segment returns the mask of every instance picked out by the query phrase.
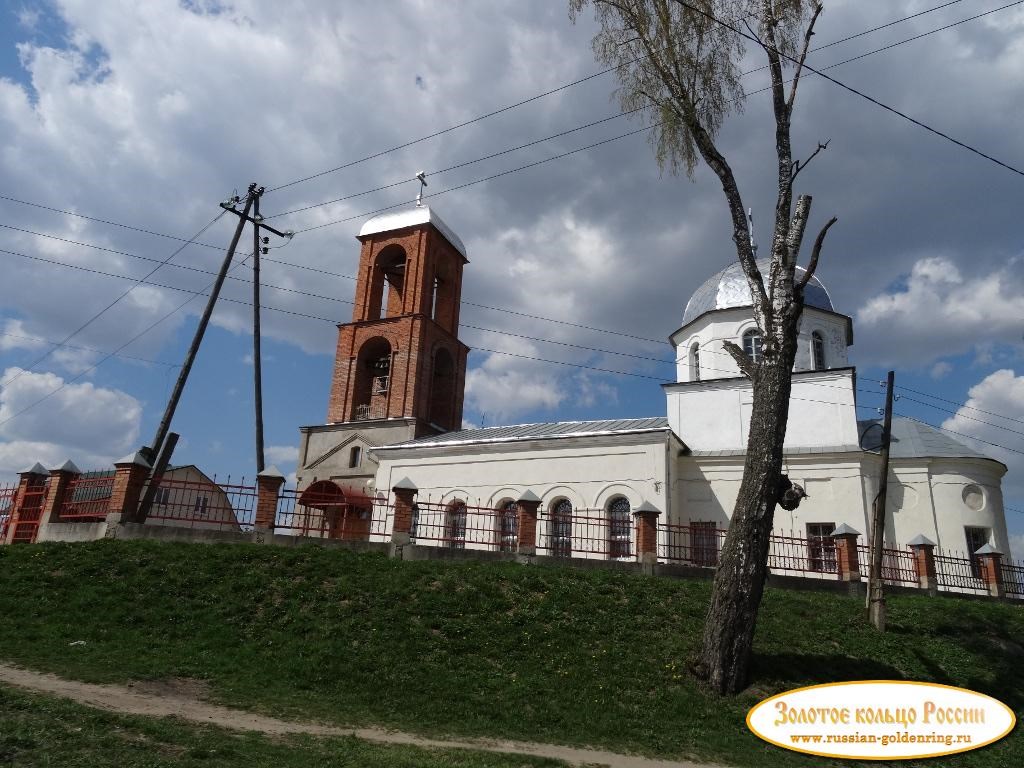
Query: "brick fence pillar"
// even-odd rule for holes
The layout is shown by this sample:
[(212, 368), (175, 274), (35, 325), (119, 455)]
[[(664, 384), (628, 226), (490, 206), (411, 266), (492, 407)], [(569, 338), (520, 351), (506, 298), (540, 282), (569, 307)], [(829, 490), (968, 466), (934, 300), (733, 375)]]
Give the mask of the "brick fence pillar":
[(254, 526), (257, 531), (272, 532), (275, 526), (280, 490), (285, 482), (285, 477), (274, 465), (258, 473), (256, 480), (257, 490), (257, 497)]
[(857, 540), (861, 533), (844, 523), (838, 526), (831, 535), (836, 551), (837, 572), (839, 580), (845, 582), (860, 582), (861, 578), (859, 563)]
[(115, 463), (115, 472), (107, 515), (117, 515), (115, 519), (108, 519), (108, 523), (118, 523), (137, 522), (138, 509), (144, 487), (152, 467), (139, 451)]
[(937, 575), (934, 551), (935, 543), (920, 534), (910, 541), (908, 545), (912, 551), (919, 587), (928, 590), (933, 593), (937, 592)]
[(68, 459), (63, 465), (50, 471), (50, 480), (40, 519), (41, 525), (60, 521), (60, 516), (68, 489), (73, 479), (80, 475), (80, 469)]
[[(37, 463), (28, 469), (19, 473), (19, 482), (13, 503), (9, 511), (8, 525), (4, 539), (0, 544), (9, 544), (13, 542), (23, 510), (31, 514), (36, 514), (34, 510), (39, 509), (41, 498), (36, 493), (44, 484), (47, 472), (43, 466)], [(26, 499), (32, 505), (31, 509), (26, 509)]]
[(657, 562), (657, 551), (658, 535), (657, 526), (661, 511), (649, 502), (645, 501), (633, 511), (637, 521), (637, 549), (638, 561), (646, 565), (652, 565)]
[(418, 489), (409, 478), (405, 477), (393, 486), (392, 490), (395, 496), (392, 535), (391, 542), (400, 546), (408, 545), (411, 540), (413, 513), (415, 502), (414, 496), (418, 493)]
[(517, 550), (519, 554), (535, 556), (537, 547), (537, 531), (538, 511), (541, 500), (533, 491), (528, 490), (517, 500), (518, 518), (518, 543)]
[(996, 597), (1004, 597), (1005, 593), (1002, 569), (1002, 553), (997, 550), (987, 543), (975, 552), (978, 559), (982, 579), (988, 587), (990, 595)]

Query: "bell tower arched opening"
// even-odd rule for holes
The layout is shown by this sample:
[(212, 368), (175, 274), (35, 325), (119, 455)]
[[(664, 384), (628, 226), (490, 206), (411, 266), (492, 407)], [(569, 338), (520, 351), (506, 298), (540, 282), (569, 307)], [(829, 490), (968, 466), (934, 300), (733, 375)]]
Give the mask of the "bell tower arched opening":
[(392, 348), (388, 340), (382, 337), (374, 337), (365, 342), (360, 349), (357, 359), (354, 392), (354, 407), (353, 420), (387, 418), (389, 396), (391, 385)]

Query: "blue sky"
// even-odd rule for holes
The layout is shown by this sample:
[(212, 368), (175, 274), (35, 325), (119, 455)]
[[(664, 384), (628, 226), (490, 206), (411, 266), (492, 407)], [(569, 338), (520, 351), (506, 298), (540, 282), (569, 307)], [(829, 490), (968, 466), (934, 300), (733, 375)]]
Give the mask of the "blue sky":
[[(253, 181), (274, 187), (409, 141), (594, 73), (589, 16), (570, 24), (564, 5), (539, 0), (482, 4), (201, 2), (94, 3), (68, 0), (0, 6), (0, 195), (185, 238), (218, 215), (217, 202)], [(471, 354), (465, 416), (473, 424), (658, 415), (666, 408), (658, 379), (672, 380), (674, 365), (580, 349), (586, 347), (671, 360), (668, 339), (692, 290), (733, 258), (725, 201), (711, 173), (699, 168), (693, 180), (660, 173), (643, 133), (451, 193), (444, 190), (635, 130), (643, 123), (622, 118), (441, 174), (437, 171), (615, 114), (614, 81), (605, 75), (413, 146), (267, 194), (262, 211), (270, 215), (358, 193), (429, 171), (428, 199), (469, 247), (463, 300), (563, 321), (559, 324), (466, 305), (462, 317), (462, 339), (473, 347), (655, 377), (629, 377), (481, 351)], [(896, 411), (1003, 447), (974, 444), (1007, 463), (1006, 507), (1024, 511), (1024, 309), (1019, 218), (1020, 177), (817, 80), (802, 84), (794, 133), (798, 153), (833, 140), (801, 177), (800, 190), (815, 195), (812, 229), (837, 214), (819, 273), (838, 310), (853, 316), (862, 419), (883, 403), (880, 381), (891, 365), (904, 392)], [(52, 342), (63, 339), (155, 265), (125, 253), (163, 261), (181, 244), (177, 241), (0, 199), (0, 248), (20, 254), (0, 253), (0, 477), (38, 460), (50, 466), (70, 457), (85, 470), (126, 454), (150, 439), (201, 309), (198, 298), (122, 350), (153, 363), (114, 358), (90, 367), (189, 297), (167, 287), (141, 286), (67, 343), (101, 352), (63, 347), (33, 366)], [(413, 199), (418, 184), (408, 183), (275, 219), (275, 226), (310, 230), (268, 256), (281, 263), (264, 264), (265, 291), (264, 305), (324, 319), (265, 311), (265, 419), (269, 461), (292, 473), (299, 427), (325, 418), (336, 322), (350, 319), (359, 226), (371, 211)], [(830, 74), (1012, 165), (1024, 166), (1019, 126), (1024, 118), (1024, 16), (1019, 5), (831, 70)], [(233, 476), (253, 474), (250, 309), (225, 302), (217, 311), (173, 426), (183, 436), (175, 460)], [(774, 195), (771, 123), (765, 96), (751, 95), (744, 112), (730, 117), (720, 136), (764, 240)], [(996, 8), (1001, 4), (965, 0), (815, 54), (821, 67)], [(823, 44), (942, 4), (828, 2), (816, 36)], [(171, 263), (215, 270), (234, 223), (222, 218)], [(201, 292), (210, 276), (167, 265), (151, 278), (161, 285)], [(249, 284), (229, 280), (224, 297), (246, 301)], [(1011, 532), (1024, 535), (1024, 512), (1007, 512)], [(566, 323), (617, 331), (653, 341), (587, 330)], [(764, 84), (756, 73), (744, 85), (752, 93)], [(127, 281), (66, 265), (128, 276)]]

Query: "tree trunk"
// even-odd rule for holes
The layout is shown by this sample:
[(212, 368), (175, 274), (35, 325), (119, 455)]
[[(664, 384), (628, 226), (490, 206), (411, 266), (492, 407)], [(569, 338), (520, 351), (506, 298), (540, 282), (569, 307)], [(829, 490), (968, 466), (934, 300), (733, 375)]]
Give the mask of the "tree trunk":
[(753, 380), (753, 402), (743, 478), (714, 581), (711, 602), (704, 630), (702, 649), (694, 664), (694, 673), (718, 694), (735, 694), (746, 686), (758, 610), (767, 573), (767, 560), (775, 507), (778, 499), (791, 387), (791, 373), (796, 351), (796, 333), (803, 302), (798, 298), (777, 321), (780, 327), (774, 337), (780, 345), (777, 351), (755, 368)]

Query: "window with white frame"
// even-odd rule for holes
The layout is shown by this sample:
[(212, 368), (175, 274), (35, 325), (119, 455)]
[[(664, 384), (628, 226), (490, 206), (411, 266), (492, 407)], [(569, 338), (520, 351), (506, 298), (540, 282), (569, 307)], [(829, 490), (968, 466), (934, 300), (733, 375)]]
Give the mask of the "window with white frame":
[(694, 342), (690, 349), (689, 361), (691, 374), (691, 381), (701, 381), (700, 358), (699, 343)]
[(755, 364), (761, 360), (762, 354), (763, 338), (760, 330), (755, 328), (747, 331), (743, 334), (742, 341), (743, 350), (747, 357)]
[(820, 332), (814, 331), (811, 337), (812, 369), (818, 371), (825, 370), (825, 349), (824, 338)]
[(207, 517), (208, 511), (208, 497), (204, 496), (196, 496), (193, 507), (194, 514), (199, 518), (203, 518)]
[(836, 527), (832, 521), (823, 523), (807, 523), (808, 559), (808, 570), (822, 572), (836, 572), (837, 566), (835, 543), (831, 536)]

